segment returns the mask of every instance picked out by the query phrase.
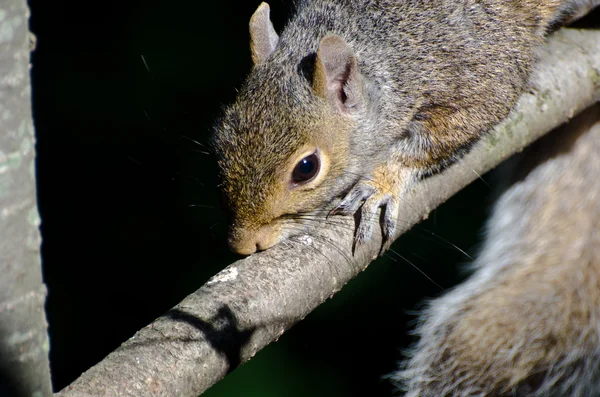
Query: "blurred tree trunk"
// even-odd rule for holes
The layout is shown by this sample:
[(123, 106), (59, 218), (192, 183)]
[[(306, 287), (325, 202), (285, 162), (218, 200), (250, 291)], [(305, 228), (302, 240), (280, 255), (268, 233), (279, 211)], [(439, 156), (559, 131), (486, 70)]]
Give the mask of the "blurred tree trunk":
[(0, 4), (0, 395), (41, 397), (52, 395), (48, 355), (49, 345), (44, 307), (46, 292), (41, 273), (39, 221), (36, 196), (34, 159), (35, 155), (35, 140), (32, 119), (29, 65), (30, 53), (30, 36), (28, 26), (29, 11), (25, 0), (3, 0)]

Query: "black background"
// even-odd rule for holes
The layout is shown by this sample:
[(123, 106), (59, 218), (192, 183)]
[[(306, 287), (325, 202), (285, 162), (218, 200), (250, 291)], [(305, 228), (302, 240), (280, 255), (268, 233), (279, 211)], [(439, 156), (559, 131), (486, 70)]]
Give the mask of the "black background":
[[(237, 258), (225, 247), (226, 223), (219, 204), (214, 161), (204, 146), (221, 106), (230, 102), (250, 67), (247, 22), (260, 1), (219, 1), (167, 0), (89, 2), (70, 0), (31, 0), (31, 28), (37, 37), (37, 48), (32, 56), (33, 107), (37, 139), (38, 200), (42, 221), (44, 277), (49, 289), (47, 310), (50, 327), (52, 376), (56, 390), (61, 389), (143, 327), (201, 286), (208, 278)], [(407, 262), (391, 255), (377, 261), (335, 297), (204, 395), (209, 396), (389, 396), (393, 387), (381, 377), (394, 369), (401, 350), (410, 342), (409, 329), (419, 302), (439, 294), (441, 290)], [(479, 231), (489, 206), (492, 189), (480, 179), (435, 212), (432, 217), (399, 240), (393, 248), (446, 289), (458, 280), (457, 265), (470, 261), (451, 244), (473, 254), (479, 238)], [(270, 4), (276, 30), (282, 30), (292, 2), (279, 0)]]

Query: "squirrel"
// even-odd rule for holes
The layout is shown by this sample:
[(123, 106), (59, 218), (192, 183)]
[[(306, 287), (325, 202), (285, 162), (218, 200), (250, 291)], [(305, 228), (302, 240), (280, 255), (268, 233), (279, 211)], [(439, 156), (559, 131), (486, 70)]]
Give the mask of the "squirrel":
[[(228, 241), (234, 251), (248, 256), (302, 232), (307, 216), (325, 219), (330, 215), (359, 213), (355, 235), (355, 247), (371, 238), (374, 226), (380, 222), (383, 238), (381, 253), (391, 244), (400, 202), (419, 179), (441, 171), (458, 160), (489, 130), (507, 116), (524, 90), (529, 89), (529, 76), (535, 65), (537, 48), (550, 30), (600, 1), (550, 0), (300, 0), (295, 13), (279, 36), (270, 21), (268, 4), (262, 3), (250, 18), (250, 39), (253, 67), (234, 103), (225, 109), (213, 138), (224, 200), (231, 217)], [(514, 328), (513, 332), (534, 332), (533, 337), (520, 339), (520, 334), (506, 335), (499, 316), (515, 302), (502, 306), (503, 283), (527, 282), (528, 274), (507, 274), (478, 299), (432, 304), (419, 329), (422, 340), (396, 378), (410, 396), (567, 395), (547, 390), (562, 390), (573, 395), (587, 395), (576, 384), (583, 371), (597, 386), (600, 356), (589, 356), (577, 351), (565, 358), (560, 345), (563, 336), (545, 328), (542, 342), (536, 338), (536, 321), (554, 320), (562, 314), (560, 304), (544, 318), (540, 312), (552, 295), (530, 308), (538, 310), (531, 329)], [(511, 350), (496, 367), (488, 361), (485, 349), (498, 353), (508, 338)], [(469, 346), (468, 335), (475, 335), (488, 324), (490, 334), (476, 346)], [(585, 312), (582, 306), (572, 314), (590, 325), (600, 313)], [(598, 354), (600, 335), (597, 325), (589, 334), (568, 334), (594, 339), (590, 344)], [(458, 320), (442, 315), (438, 309), (451, 305)], [(522, 291), (524, 298), (536, 299), (536, 289)], [(538, 361), (526, 357), (534, 346)], [(479, 318), (468, 319), (470, 304)], [(446, 343), (442, 332), (453, 335), (456, 339)], [(523, 354), (522, 366), (511, 366)], [(553, 367), (554, 359), (561, 359), (561, 366)], [(498, 294), (499, 304), (488, 300)], [(497, 222), (505, 221), (499, 209)], [(576, 325), (558, 331), (571, 332)], [(554, 341), (555, 347), (539, 346)], [(505, 338), (493, 339), (500, 332)]]
[(486, 237), (479, 254), (472, 266), (474, 272), (465, 282), (431, 302), (420, 318), (416, 333), (420, 338), (393, 378), (406, 397), (473, 396), (569, 396), (590, 397), (600, 395), (600, 178), (600, 104), (596, 104), (510, 160), (507, 187), (497, 200), (486, 228)]
[(279, 37), (269, 19), (269, 6), (263, 2), (250, 19), (251, 52), (254, 66), (233, 104), (225, 110), (213, 139), (225, 202), (231, 216), (229, 244), (234, 251), (245, 255), (268, 248), (302, 229), (302, 214), (352, 214), (360, 210), (361, 220), (356, 229), (356, 246), (370, 238), (380, 207), (382, 211), (383, 252), (389, 245), (394, 234), (399, 202), (418, 179), (439, 171), (456, 161), (482, 136), (507, 115), (528, 85), (528, 78), (535, 61), (535, 52), (548, 30), (577, 11), (579, 5), (590, 1), (528, 0), (435, 0), (305, 0), (298, 3), (296, 12)]

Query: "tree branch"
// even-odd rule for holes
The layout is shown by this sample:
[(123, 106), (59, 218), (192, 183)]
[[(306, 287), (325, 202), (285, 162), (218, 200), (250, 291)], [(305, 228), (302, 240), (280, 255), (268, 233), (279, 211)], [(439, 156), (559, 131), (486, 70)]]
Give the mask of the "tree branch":
[(28, 8), (25, 0), (6, 0), (0, 6), (0, 230), (0, 395), (19, 396), (52, 396), (48, 355), (49, 346), (44, 308), (46, 292), (41, 273), (39, 219), (36, 199), (34, 166), (35, 142), (31, 109), (31, 91), (29, 71), (30, 41), (28, 26)]
[[(366, 268), (369, 262), (376, 257), (380, 244), (379, 234), (351, 255), (354, 226), (352, 218), (333, 217), (308, 234), (291, 240), (232, 264), (166, 314), (142, 330), (60, 393), (60, 397), (83, 396), (197, 396), (281, 335), (289, 328), (342, 288), (344, 284)], [(522, 97), (518, 106), (505, 121), (480, 143), (460, 162), (443, 173), (422, 181), (402, 205), (398, 229), (400, 234), (427, 216), (434, 208), (482, 174), (544, 134), (600, 99), (600, 32), (565, 29), (555, 34), (542, 52), (542, 61), (534, 79), (534, 89)]]

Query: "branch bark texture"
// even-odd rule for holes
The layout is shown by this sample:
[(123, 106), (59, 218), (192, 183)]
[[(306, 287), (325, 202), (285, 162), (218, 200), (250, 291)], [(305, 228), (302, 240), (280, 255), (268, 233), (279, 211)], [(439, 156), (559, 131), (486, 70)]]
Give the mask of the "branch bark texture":
[(31, 109), (31, 91), (29, 71), (29, 45), (28, 10), (26, 0), (4, 0), (0, 5), (0, 395), (41, 397), (52, 395), (48, 356), (49, 346), (44, 308), (46, 289), (43, 283), (41, 270), (39, 220), (36, 197), (34, 160), (35, 154), (35, 142)]
[[(377, 255), (380, 245), (380, 235), (352, 254), (354, 224), (352, 218), (336, 217), (335, 221), (325, 222), (311, 233), (234, 263), (215, 276), (201, 288), (170, 311), (140, 331), (102, 361), (57, 395), (61, 397), (91, 396), (197, 396), (281, 335), (289, 328), (338, 291), (351, 279), (366, 268)], [(564, 29), (554, 35), (542, 52), (542, 61), (534, 78), (534, 89), (522, 97), (518, 106), (505, 121), (480, 143), (460, 162), (443, 173), (422, 181), (402, 205), (398, 236), (426, 217), (434, 208), (482, 174), (544, 134), (600, 99), (600, 32)]]

